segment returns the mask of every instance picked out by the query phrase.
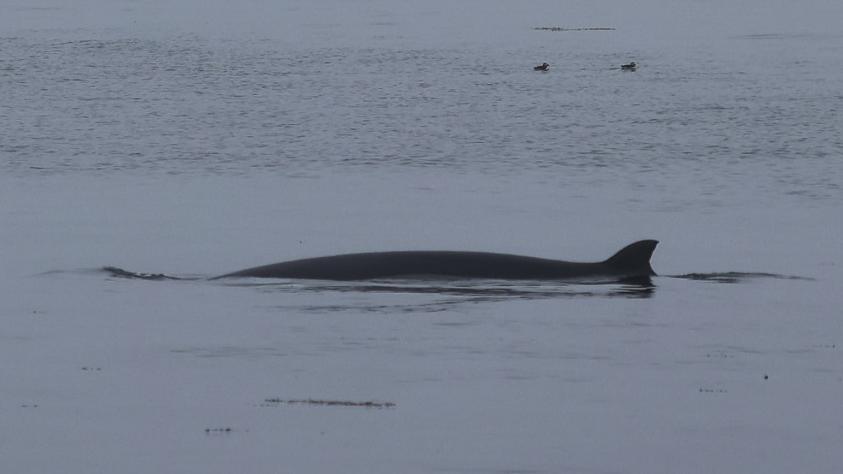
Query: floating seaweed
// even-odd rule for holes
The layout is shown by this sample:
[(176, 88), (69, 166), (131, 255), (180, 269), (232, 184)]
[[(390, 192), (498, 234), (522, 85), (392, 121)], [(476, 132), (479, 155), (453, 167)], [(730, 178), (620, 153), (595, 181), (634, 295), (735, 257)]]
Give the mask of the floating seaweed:
[(217, 428), (205, 428), (205, 433), (207, 434), (230, 433), (234, 430), (230, 427), (219, 427)]
[(327, 400), (311, 399), (291, 399), (267, 398), (261, 406), (275, 406), (283, 404), (300, 404), (324, 406), (337, 406), (352, 407), (375, 408), (392, 408), (397, 405), (392, 402), (360, 401)]
[(585, 27), (575, 28), (553, 27), (533, 27), (533, 30), (548, 31), (560, 31), (564, 32), (573, 31), (613, 31), (617, 28), (609, 27)]

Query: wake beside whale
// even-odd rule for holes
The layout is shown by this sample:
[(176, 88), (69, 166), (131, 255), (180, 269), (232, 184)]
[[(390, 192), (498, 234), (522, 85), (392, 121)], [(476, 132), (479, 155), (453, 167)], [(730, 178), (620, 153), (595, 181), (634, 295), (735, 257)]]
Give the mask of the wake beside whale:
[(250, 268), (218, 276), (211, 279), (240, 277), (310, 279), (347, 281), (392, 278), (413, 278), (436, 277), (467, 279), (556, 280), (595, 280), (608, 279), (613, 281), (644, 278), (656, 275), (649, 262), (658, 240), (643, 240), (628, 245), (606, 260), (597, 262), (574, 262), (498, 253), (462, 251), (401, 251), (358, 253), (301, 259)]

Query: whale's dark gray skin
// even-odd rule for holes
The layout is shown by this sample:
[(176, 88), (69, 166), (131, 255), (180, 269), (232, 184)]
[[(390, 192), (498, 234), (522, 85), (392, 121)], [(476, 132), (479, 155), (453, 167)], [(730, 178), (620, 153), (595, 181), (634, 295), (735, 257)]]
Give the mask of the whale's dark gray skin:
[(326, 280), (363, 280), (388, 278), (437, 277), (476, 279), (574, 280), (598, 280), (602, 279), (621, 280), (650, 277), (656, 275), (649, 262), (658, 240), (643, 240), (628, 245), (606, 260), (599, 262), (573, 262), (497, 253), (457, 251), (402, 251), (349, 254), (303, 259), (250, 268), (216, 277), (213, 279), (236, 277), (315, 279)]

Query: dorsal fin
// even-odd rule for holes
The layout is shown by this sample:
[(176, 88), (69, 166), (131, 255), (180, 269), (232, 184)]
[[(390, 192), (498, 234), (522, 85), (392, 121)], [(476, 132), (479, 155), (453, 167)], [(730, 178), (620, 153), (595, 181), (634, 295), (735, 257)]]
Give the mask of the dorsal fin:
[(656, 274), (650, 265), (650, 259), (658, 243), (656, 240), (641, 240), (624, 247), (611, 257), (604, 262), (606, 264), (616, 268), (625, 269), (645, 269), (649, 275), (655, 276)]

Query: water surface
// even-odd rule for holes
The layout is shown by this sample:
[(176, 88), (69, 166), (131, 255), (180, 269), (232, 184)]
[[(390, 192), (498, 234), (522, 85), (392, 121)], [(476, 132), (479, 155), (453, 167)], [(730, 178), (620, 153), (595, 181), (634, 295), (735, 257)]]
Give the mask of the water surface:
[[(792, 6), (783, 2), (647, 2), (640, 4), (577, 2), (238, 2), (91, 1), (78, 3), (14, 2), (0, 8), (0, 307), (1, 457), (13, 472), (197, 472), (840, 472), (843, 419), (835, 414), (843, 389), (840, 354), (841, 229), (843, 42), (838, 1)], [(108, 265), (152, 275), (203, 277), (276, 261), (349, 252), (419, 249), (492, 251), (593, 262), (642, 237), (661, 240), (652, 263), (659, 275), (649, 287), (511, 282), (214, 282), (123, 278), (97, 270)], [(267, 404), (264, 400), (324, 400), (335, 404)], [(634, 73), (618, 69), (631, 60), (641, 65)], [(396, 404), (384, 410), (367, 408), (367, 402)], [(532, 71), (542, 61), (552, 64), (547, 73)]]

